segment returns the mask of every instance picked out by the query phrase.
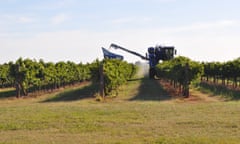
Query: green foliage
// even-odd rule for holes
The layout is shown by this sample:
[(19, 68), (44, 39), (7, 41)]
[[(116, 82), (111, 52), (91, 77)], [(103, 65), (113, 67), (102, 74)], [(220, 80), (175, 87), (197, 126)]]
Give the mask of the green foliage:
[(13, 80), (9, 75), (10, 68), (10, 64), (5, 63), (5, 64), (0, 65), (0, 88), (7, 87), (9, 87), (13, 85)]
[(108, 95), (115, 95), (115, 97), (118, 93), (119, 87), (124, 84), (136, 74), (136, 66), (132, 64), (130, 64), (124, 61), (113, 59), (105, 59), (103, 62), (104, 78), (104, 82), (105, 94)]
[(170, 80), (181, 85), (184, 85), (186, 82), (186, 78), (187, 78), (189, 83), (194, 80), (195, 80), (201, 76), (203, 72), (203, 67), (200, 63), (193, 61), (188, 58), (181, 56), (179, 56), (169, 61), (165, 61), (157, 65), (157, 73), (158, 77), (165, 78)]
[(98, 59), (91, 63), (84, 64), (80, 63), (78, 64), (69, 61), (65, 62), (61, 61), (56, 63), (48, 62), (47, 63), (42, 60), (36, 61), (37, 60), (25, 59), (20, 58), (14, 63), (0, 65), (0, 87), (11, 86), (15, 86), (17, 92), (16, 96), (19, 97), (22, 95), (26, 95), (30, 92), (33, 92), (43, 90), (51, 90), (80, 82), (87, 80), (91, 80), (98, 83), (100, 75), (99, 70), (101, 64), (105, 64), (104, 65), (105, 91), (107, 95), (116, 95), (118, 90), (120, 86), (126, 83), (128, 79), (135, 75), (136, 71), (136, 67), (132, 64), (128, 64), (127, 62), (118, 60), (109, 60), (99, 61)]
[(99, 76), (99, 70), (101, 62), (97, 59), (95, 61), (90, 64), (87, 64), (88, 67), (90, 71), (91, 75), (93, 81), (99, 81), (100, 74)]
[(172, 80), (174, 80), (180, 83), (181, 84), (183, 84), (185, 78), (184, 76), (184, 72), (186, 68), (186, 64), (190, 65), (189, 66), (188, 73), (189, 71), (189, 80), (191, 81), (196, 79), (203, 73), (203, 69), (202, 65), (197, 62), (193, 61), (192, 61), (188, 58), (180, 56), (176, 58), (169, 61), (164, 61), (164, 62), (157, 65), (157, 73), (159, 77), (163, 77)]
[(202, 64), (204, 67), (204, 72), (203, 76), (206, 77), (206, 80), (212, 79), (215, 84), (220, 78), (222, 80), (222, 84), (225, 85), (225, 81), (227, 81), (227, 85), (231, 80), (236, 87), (240, 77), (240, 58), (234, 60), (221, 63), (219, 62), (210, 62), (202, 63)]
[(62, 62), (54, 63), (50, 62), (46, 63), (42, 60), (38, 61), (29, 59), (25, 59), (19, 58), (14, 64), (13, 62), (6, 64), (0, 66), (0, 87), (15, 86), (17, 94), (15, 95), (18, 97), (22, 95), (27, 95), (28, 92), (32, 92), (42, 90), (51, 90), (80, 82), (91, 79), (93, 74), (90, 73), (90, 68), (94, 67), (94, 63), (92, 64), (81, 64), (83, 63), (76, 64), (73, 62), (67, 61), (69, 62)]

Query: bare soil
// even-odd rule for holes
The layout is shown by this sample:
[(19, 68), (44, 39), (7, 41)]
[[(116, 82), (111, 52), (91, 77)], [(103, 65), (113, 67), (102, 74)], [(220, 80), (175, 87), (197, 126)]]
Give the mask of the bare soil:
[(184, 98), (181, 93), (179, 89), (180, 88), (174, 88), (174, 86), (170, 84), (170, 83), (163, 80), (159, 80), (159, 82), (163, 87), (172, 97), (178, 101), (190, 102), (194, 103), (201, 102), (215, 102), (220, 101), (222, 100), (216, 97), (214, 97), (210, 94), (204, 93), (193, 88), (190, 88), (190, 96), (188, 98)]

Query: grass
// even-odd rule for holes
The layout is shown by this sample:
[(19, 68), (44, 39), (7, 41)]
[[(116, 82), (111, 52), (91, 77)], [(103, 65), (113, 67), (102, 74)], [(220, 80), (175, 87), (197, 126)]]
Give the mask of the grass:
[(202, 91), (206, 93), (211, 93), (213, 97), (214, 96), (220, 96), (224, 98), (226, 99), (224, 100), (239, 100), (240, 98), (240, 90), (238, 89), (231, 89), (225, 86), (221, 85), (213, 85), (206, 83), (203, 82), (196, 86), (198, 87), (200, 91)]
[(2, 88), (4, 89), (0, 89), (0, 100), (6, 98), (12, 97), (15, 96), (16, 93), (14, 88)]
[(83, 85), (79, 87), (70, 88), (65, 91), (52, 94), (47, 94), (36, 98), (22, 99), (0, 99), (0, 143), (13, 144), (19, 144), (32, 143), (36, 144), (47, 143), (58, 143), (60, 144), (71, 143), (134, 143), (179, 144), (203, 144), (208, 143), (212, 144), (239, 143), (240, 139), (240, 103), (237, 101), (231, 101), (225, 102), (221, 101), (207, 102), (203, 100), (193, 103), (189, 101), (180, 102), (174, 99), (171, 99), (161, 87), (157, 81), (145, 79), (138, 79), (140, 80), (131, 81), (125, 86), (121, 87), (122, 91), (116, 99), (110, 99), (105, 102), (98, 102), (90, 95), (86, 95), (93, 91), (96, 87), (90, 84)]

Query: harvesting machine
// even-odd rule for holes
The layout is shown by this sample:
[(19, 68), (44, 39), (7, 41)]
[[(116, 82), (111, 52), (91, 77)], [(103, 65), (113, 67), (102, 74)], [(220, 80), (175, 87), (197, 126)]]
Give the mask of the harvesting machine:
[[(126, 52), (130, 53), (139, 57), (143, 59), (144, 60), (148, 60), (149, 62), (149, 76), (152, 80), (155, 77), (156, 73), (156, 68), (155, 68), (157, 64), (158, 64), (160, 60), (165, 61), (173, 59), (176, 52), (175, 48), (172, 46), (158, 46), (158, 45), (154, 47), (149, 47), (147, 52), (146, 55), (146, 56), (140, 54), (136, 52), (120, 46), (115, 44), (111, 44), (110, 47), (111, 48), (120, 49)], [(104, 54), (104, 58), (115, 59), (123, 59), (123, 56), (115, 54), (110, 52), (104, 48), (102, 48)]]

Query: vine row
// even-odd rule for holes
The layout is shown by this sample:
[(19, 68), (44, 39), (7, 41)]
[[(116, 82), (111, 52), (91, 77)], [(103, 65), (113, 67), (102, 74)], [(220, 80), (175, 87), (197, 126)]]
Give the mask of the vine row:
[(133, 64), (128, 63), (125, 61), (123, 61), (115, 59), (107, 59), (103, 60), (103, 66), (104, 84), (104, 91), (106, 95), (116, 96), (118, 93), (120, 86), (127, 83), (127, 80), (131, 79), (136, 73), (137, 69), (137, 67)]
[(189, 86), (193, 80), (195, 80), (200, 77), (203, 73), (203, 69), (204, 67), (200, 63), (193, 61), (188, 58), (181, 56), (180, 56), (171, 60), (162, 62), (163, 63), (158, 64), (156, 69), (157, 73), (157, 76), (160, 78), (169, 80), (172, 86), (173, 84), (174, 88), (179, 88), (183, 96), (188, 97), (189, 95)]

